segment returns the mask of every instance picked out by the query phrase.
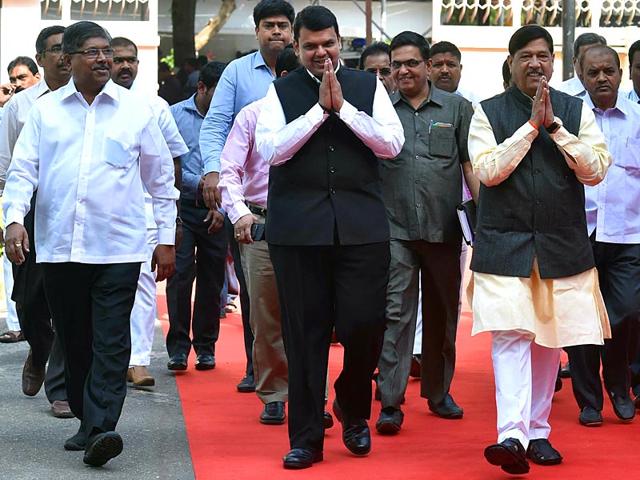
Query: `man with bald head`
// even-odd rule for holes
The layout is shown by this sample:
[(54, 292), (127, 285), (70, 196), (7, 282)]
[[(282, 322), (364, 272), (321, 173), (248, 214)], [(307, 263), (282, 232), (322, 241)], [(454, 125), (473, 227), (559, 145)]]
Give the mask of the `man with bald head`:
[(640, 107), (618, 92), (622, 76), (619, 57), (611, 47), (599, 45), (586, 50), (581, 59), (581, 79), (587, 91), (582, 97), (585, 104), (593, 111), (613, 158), (613, 167), (601, 184), (585, 188), (587, 222), (601, 289), (611, 325), (612, 338), (603, 345), (581, 345), (568, 348), (571, 366), (573, 391), (581, 411), (579, 421), (584, 426), (597, 426), (602, 424), (603, 395), (600, 374), (601, 362), (604, 384), (616, 415), (622, 422), (629, 422), (635, 417), (635, 408), (630, 396), (630, 380), (628, 371), (629, 345), (640, 304), (640, 216), (636, 207), (640, 202), (640, 179), (637, 174), (640, 163)]

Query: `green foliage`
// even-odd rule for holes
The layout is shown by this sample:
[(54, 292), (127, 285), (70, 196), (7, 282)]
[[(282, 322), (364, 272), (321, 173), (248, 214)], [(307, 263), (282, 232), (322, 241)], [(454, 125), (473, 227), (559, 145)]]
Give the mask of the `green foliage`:
[(161, 58), (160, 61), (163, 62), (167, 63), (172, 71), (175, 67), (174, 49), (172, 47), (169, 53), (169, 54)]

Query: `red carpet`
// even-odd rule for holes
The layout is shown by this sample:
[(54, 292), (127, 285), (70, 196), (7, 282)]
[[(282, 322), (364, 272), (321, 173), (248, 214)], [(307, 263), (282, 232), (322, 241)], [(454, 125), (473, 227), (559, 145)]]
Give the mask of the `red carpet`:
[[(491, 479), (514, 478), (487, 464), (482, 454), (485, 445), (495, 442), (495, 411), (493, 379), (490, 362), (488, 334), (470, 338), (470, 313), (464, 312), (458, 335), (458, 359), (452, 394), (465, 411), (465, 419), (458, 421), (443, 420), (428, 413), (425, 399), (419, 398), (419, 382), (413, 379), (409, 384), (403, 429), (398, 436), (388, 438), (372, 433), (373, 451), (366, 459), (351, 456), (341, 443), (341, 427), (337, 424), (327, 432), (325, 442), (324, 461), (304, 471), (285, 471), (281, 465), (281, 459), (288, 449), (287, 426), (263, 426), (257, 420), (263, 406), (255, 395), (236, 393), (235, 386), (242, 377), (244, 366), (240, 315), (232, 314), (223, 319), (216, 354), (217, 368), (209, 372), (195, 371), (191, 357), (189, 370), (177, 378), (195, 472), (197, 480), (250, 479), (400, 479)], [(533, 466), (527, 477), (533, 479), (575, 480), (621, 478), (638, 479), (637, 465), (640, 440), (640, 419), (629, 425), (620, 423), (605, 400), (604, 427), (587, 429), (577, 423), (578, 410), (572, 395), (570, 381), (565, 380), (563, 390), (556, 395), (552, 415), (552, 441), (565, 457), (564, 464), (554, 467)], [(335, 379), (341, 364), (341, 346), (332, 346), (330, 368), (331, 378)], [(160, 319), (166, 319), (166, 298), (159, 296)], [(371, 424), (372, 430), (380, 408), (374, 401)], [(335, 393), (330, 389), (330, 405)]]

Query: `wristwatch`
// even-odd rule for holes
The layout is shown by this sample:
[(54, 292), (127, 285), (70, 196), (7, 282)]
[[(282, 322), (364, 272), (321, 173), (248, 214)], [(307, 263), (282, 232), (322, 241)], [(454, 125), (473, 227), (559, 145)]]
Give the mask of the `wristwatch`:
[(549, 134), (552, 134), (556, 133), (559, 128), (562, 127), (562, 122), (558, 119), (554, 119), (554, 120), (546, 129)]

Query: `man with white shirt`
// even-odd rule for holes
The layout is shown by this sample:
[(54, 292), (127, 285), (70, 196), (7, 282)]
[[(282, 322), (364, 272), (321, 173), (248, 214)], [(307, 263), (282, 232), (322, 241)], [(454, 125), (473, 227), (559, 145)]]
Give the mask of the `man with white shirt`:
[[(148, 260), (142, 264), (134, 306), (131, 315), (131, 334), (132, 350), (127, 379), (135, 387), (148, 387), (155, 385), (155, 380), (148, 370), (153, 343), (156, 315), (156, 287), (155, 276), (151, 268), (152, 255), (157, 243), (158, 228), (154, 219), (151, 196), (145, 192), (145, 210), (147, 234)], [(111, 43), (114, 53), (113, 57), (112, 80), (123, 88), (131, 89), (137, 76), (139, 63), (137, 46), (129, 39), (122, 37), (114, 37)], [(158, 96), (149, 96), (150, 104), (168, 147), (179, 172), (180, 157), (189, 151), (182, 138), (166, 101)], [(175, 178), (180, 178), (177, 172)]]
[(562, 82), (556, 89), (573, 96), (581, 96), (586, 92), (581, 79), (581, 63), (580, 61), (586, 50), (595, 45), (607, 45), (606, 39), (602, 36), (595, 33), (585, 33), (580, 35), (575, 39), (573, 47), (573, 63), (575, 72), (574, 76)]
[(622, 76), (618, 54), (608, 46), (594, 46), (583, 54), (581, 62), (581, 77), (588, 93), (582, 97), (584, 102), (594, 113), (613, 159), (613, 165), (602, 183), (585, 189), (587, 224), (599, 277), (600, 286), (609, 317), (612, 336), (604, 345), (578, 345), (567, 348), (571, 365), (573, 391), (580, 409), (579, 422), (586, 426), (602, 425), (603, 392), (600, 372), (601, 364), (604, 385), (616, 416), (624, 422), (630, 422), (635, 417), (635, 406), (630, 396), (629, 355), (640, 306), (640, 215), (637, 210), (640, 199), (640, 182), (636, 173), (640, 170), (640, 106), (618, 94)]
[(630, 46), (628, 56), (629, 61), (630, 77), (632, 84), (632, 88), (627, 95), (628, 99), (636, 103), (640, 104), (640, 39)]
[(173, 274), (175, 263), (174, 242), (177, 192), (174, 186), (174, 171), (171, 156), (147, 101), (111, 82), (110, 75), (113, 54), (109, 34), (96, 23), (82, 21), (67, 27), (63, 41), (64, 62), (72, 69), (72, 81), (35, 103), (15, 147), (5, 189), (6, 251), (13, 263), (22, 264), (30, 251), (30, 243), (23, 224), (33, 192), (38, 189), (35, 212), (37, 261), (43, 265), (45, 289), (56, 330), (61, 337), (66, 363), (67, 390), (72, 411), (81, 421), (79, 432), (65, 442), (65, 449), (85, 450), (84, 463), (99, 467), (122, 452), (122, 438), (114, 431), (120, 416), (126, 393), (126, 374), (131, 351), (129, 320), (134, 301), (141, 263), (147, 261), (144, 196), (144, 187), (152, 196), (155, 221), (158, 226), (158, 245), (153, 253), (152, 267), (157, 266), (157, 282)]
[(266, 228), (266, 235), (282, 308), (283, 334), (289, 370), (289, 435), (291, 449), (284, 458), (284, 468), (308, 468), (323, 458), (323, 410), (329, 345), (334, 324), (338, 340), (344, 345), (344, 367), (335, 385), (334, 412), (343, 425), (343, 443), (357, 456), (369, 454), (371, 443), (367, 422), (371, 408), (371, 378), (379, 357), (385, 324), (384, 312), (389, 260), (389, 229), (382, 196), (378, 159), (390, 159), (398, 154), (404, 142), (403, 130), (385, 88), (375, 75), (339, 66), (340, 41), (337, 20), (331, 11), (321, 6), (308, 6), (297, 15), (294, 24), (294, 47), (304, 68), (296, 69), (270, 86), (257, 121), (256, 140), (258, 152), (270, 165)]
[[(22, 330), (30, 346), (30, 351), (24, 366), (22, 376), (22, 391), (29, 396), (35, 396), (41, 388), (43, 381), (47, 398), (51, 404), (52, 415), (61, 418), (73, 417), (67, 399), (64, 375), (64, 358), (59, 336), (55, 335), (52, 328), (51, 317), (44, 289), (42, 267), (36, 263), (36, 253), (34, 249), (23, 265), (14, 267), (7, 299), (14, 298)], [(63, 26), (52, 26), (41, 30), (36, 41), (36, 59), (43, 69), (44, 79), (33, 86), (15, 95), (5, 108), (6, 116), (0, 128), (0, 194), (4, 187), (6, 175), (17, 139), (27, 119), (33, 105), (38, 99), (68, 83), (71, 73), (62, 56), (62, 42), (65, 29)], [(32, 241), (34, 212), (30, 211), (25, 218), (25, 225)], [(12, 269), (6, 255), (8, 264), (4, 267), (11, 275)], [(35, 196), (31, 205), (35, 205)], [(48, 368), (44, 369), (48, 359)]]

